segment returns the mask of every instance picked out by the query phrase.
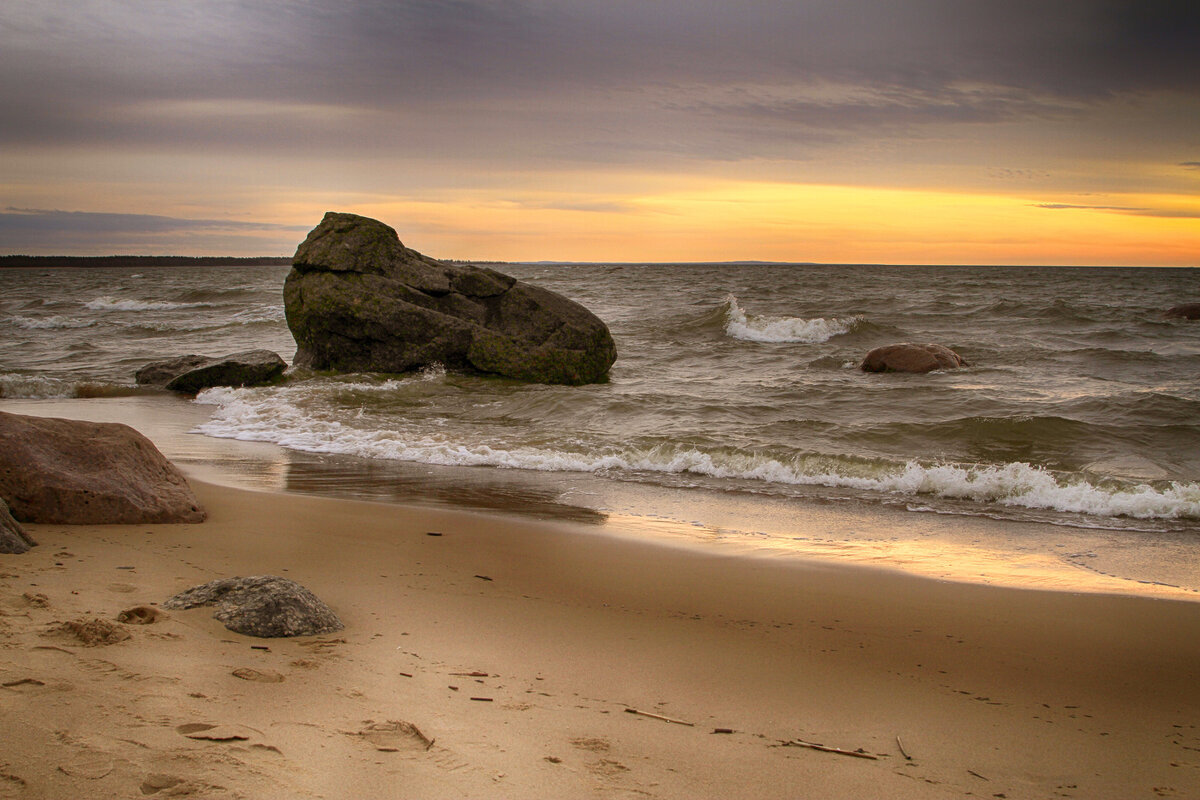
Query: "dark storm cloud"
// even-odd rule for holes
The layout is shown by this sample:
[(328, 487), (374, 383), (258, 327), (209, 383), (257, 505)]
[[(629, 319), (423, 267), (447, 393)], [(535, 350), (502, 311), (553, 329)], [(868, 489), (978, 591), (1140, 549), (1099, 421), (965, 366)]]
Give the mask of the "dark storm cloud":
[[(1168, 90), (1197, 93), (1200, 82), (1200, 4), (1189, 2), (1065, 2), (928, 0), (891, 4), (851, 0), (751, 0), (738, 4), (700, 4), (686, 0), (543, 3), (530, 0), (409, 0), (405, 2), (200, 2), (183, 4), (45, 0), (0, 11), (0, 100), (7, 113), (0, 140), (11, 143), (102, 142), (142, 146), (149, 142), (319, 149), (336, 145), (401, 151), (439, 145), (450, 153), (542, 138), (554, 146), (544, 152), (579, 155), (578, 139), (594, 141), (598, 151), (641, 147), (647, 136), (687, 139), (703, 119), (802, 118), (811, 129), (849, 129), (871, 125), (967, 124), (1072, 113), (1074, 106), (1119, 94)], [(823, 85), (861, 88), (865, 94), (819, 99), (790, 96), (789, 88)], [(715, 147), (678, 145), (680, 151), (731, 150), (747, 132), (734, 127)], [(752, 97), (729, 97), (730, 87), (749, 86)]]
[(0, 253), (17, 253), (35, 255), (141, 253), (265, 255), (290, 253), (308, 227), (249, 221), (177, 218), (155, 215), (84, 212), (15, 208), (9, 207), (0, 213)]
[(39, 234), (136, 233), (153, 234), (198, 231), (229, 231), (240, 232), (263, 231), (307, 231), (306, 226), (290, 226), (268, 223), (224, 220), (186, 219), (154, 215), (88, 212), (34, 209), (9, 208), (0, 213), (0, 248), (4, 247), (4, 238), (14, 232), (35, 232)]
[(1111, 212), (1129, 215), (1174, 219), (1193, 219), (1200, 218), (1200, 213), (1188, 210), (1141, 207), (1135, 207), (1055, 203), (1037, 203), (1034, 207), (1053, 210), (1091, 210)]

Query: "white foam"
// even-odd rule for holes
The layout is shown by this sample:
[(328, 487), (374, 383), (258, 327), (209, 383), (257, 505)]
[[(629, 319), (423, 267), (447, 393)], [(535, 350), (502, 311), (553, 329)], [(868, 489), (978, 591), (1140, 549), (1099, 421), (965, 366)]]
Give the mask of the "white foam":
[(102, 296), (86, 303), (85, 307), (91, 310), (100, 311), (148, 311), (173, 310), (212, 307), (211, 303), (182, 303), (163, 301), (119, 300), (110, 296)]
[(75, 329), (89, 327), (95, 324), (95, 320), (79, 320), (58, 315), (44, 318), (37, 318), (13, 315), (8, 318), (16, 327), (29, 330)]
[[(722, 479), (785, 485), (842, 488), (910, 497), (931, 497), (1098, 516), (1149, 519), (1200, 518), (1200, 484), (1175, 482), (1158, 484), (1106, 481), (1091, 483), (1083, 474), (1057, 474), (1019, 461), (999, 466), (873, 462), (812, 455), (783, 460), (758, 453), (724, 449), (710, 451), (662, 444), (648, 448), (619, 448), (571, 451), (499, 442), (468, 442), (455, 439), (454, 426), (438, 425), (436, 420), (411, 423), (392, 417), (386, 429), (370, 428), (370, 415), (344, 417), (344, 412), (314, 410), (312, 390), (301, 385), (271, 389), (208, 389), (198, 396), (196, 402), (218, 406), (211, 419), (196, 429), (213, 437), (272, 442), (296, 450), (453, 466), (486, 466), (544, 471), (690, 474)], [(337, 389), (366, 392), (392, 392), (409, 383), (435, 379), (441, 374), (435, 370), (422, 376), (371, 383), (337, 383)]]
[(745, 341), (769, 343), (822, 343), (836, 336), (850, 332), (859, 319), (819, 318), (811, 319), (749, 315), (741, 308), (735, 296), (731, 294), (725, 300), (727, 306), (725, 331), (730, 337)]

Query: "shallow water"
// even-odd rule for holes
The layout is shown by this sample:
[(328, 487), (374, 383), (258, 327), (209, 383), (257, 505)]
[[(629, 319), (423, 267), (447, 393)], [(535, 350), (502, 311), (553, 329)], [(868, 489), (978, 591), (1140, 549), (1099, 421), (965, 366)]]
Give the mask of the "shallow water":
[[(722, 530), (723, 539), (771, 543), (791, 540), (792, 517), (819, 509), (877, 509), (930, 528), (972, 517), (1029, 523), (1047, 554), (1076, 535), (1112, 537), (1130, 552), (1171, 550), (1171, 558), (1197, 561), (1191, 548), (1200, 524), (1200, 324), (1161, 318), (1165, 308), (1200, 296), (1197, 270), (766, 265), (506, 265), (503, 270), (581, 301), (610, 325), (620, 354), (607, 383), (581, 387), (542, 386), (431, 369), (412, 375), (299, 376), (281, 387), (205, 391), (187, 410), (195, 430), (210, 437), (266, 442), (309, 455), (307, 483), (360, 482), (385, 496), (391, 488), (506, 506), (505, 495), (541, 497), (540, 507)], [(178, 402), (133, 387), (132, 372), (149, 360), (191, 352), (219, 354), (265, 346), (290, 358), (294, 345), (284, 320), (281, 289), (286, 268), (49, 269), (0, 271), (0, 391), (13, 399), (131, 396), (178, 410)], [(864, 374), (855, 367), (869, 348), (898, 341), (940, 342), (960, 352), (971, 367), (921, 376)], [(1122, 569), (1141, 580), (1181, 583), (1180, 568), (1131, 566), (1137, 559), (1121, 557)], [(1099, 556), (1065, 561), (1095, 572)], [(852, 537), (831, 530), (828, 543)]]

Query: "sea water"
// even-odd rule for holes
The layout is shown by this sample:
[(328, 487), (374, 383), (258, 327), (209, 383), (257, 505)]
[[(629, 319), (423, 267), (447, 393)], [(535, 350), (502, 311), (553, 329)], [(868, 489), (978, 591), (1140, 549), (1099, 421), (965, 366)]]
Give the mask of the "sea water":
[[(1187, 269), (726, 264), (507, 264), (499, 269), (579, 301), (610, 325), (619, 355), (607, 381), (582, 387), (547, 386), (448, 371), (436, 365), (412, 374), (295, 375), (278, 387), (207, 390), (189, 402), (134, 385), (133, 372), (148, 361), (189, 353), (216, 355), (264, 347), (290, 359), (294, 346), (281, 305), (285, 267), (14, 269), (0, 271), (0, 409), (17, 410), (69, 400), (102, 416), (104, 406), (180, 421), (187, 436), (171, 438), (177, 460), (214, 463), (222, 440), (267, 443), (287, 454), (287, 467), (260, 470), (284, 488), (561, 515), (596, 521), (619, 519), (649, 535), (692, 530), (701, 538), (859, 555), (891, 564), (937, 559), (953, 549), (1016, 560), (1031, 549), (1079, 570), (1200, 591), (1200, 323), (1163, 318), (1165, 308), (1200, 297), (1200, 271)], [(961, 353), (970, 367), (921, 375), (863, 373), (858, 362), (874, 346), (904, 341), (941, 343)], [(885, 528), (909, 534), (880, 537), (879, 513), (888, 515)], [(919, 556), (903, 543), (926, 542)]]

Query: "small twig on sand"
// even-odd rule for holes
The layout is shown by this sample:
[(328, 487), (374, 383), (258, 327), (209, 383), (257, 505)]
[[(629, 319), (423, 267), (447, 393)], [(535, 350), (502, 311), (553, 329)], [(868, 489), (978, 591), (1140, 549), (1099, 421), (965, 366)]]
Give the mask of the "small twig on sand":
[(990, 781), (990, 779), (970, 769), (967, 769), (967, 772), (972, 775), (985, 781)]
[(489, 673), (476, 670), (477, 671), (461, 672), (452, 672), (451, 675), (455, 676), (478, 677), (489, 677)]
[(899, 736), (896, 736), (896, 742), (899, 749), (902, 755), (908, 762), (913, 760), (910, 754), (906, 750)]
[(687, 722), (650, 712), (643, 711), (632, 708), (625, 708), (626, 713), (634, 714), (660, 720), (671, 723), (694, 727), (694, 723)]
[(857, 750), (849, 750), (838, 748), (825, 746), (820, 744), (806, 742), (798, 739), (795, 739), (782, 742), (783, 746), (796, 746), (803, 747), (819, 751), (860, 758), (874, 760), (878, 760), (877, 756), (866, 752), (861, 749)]

